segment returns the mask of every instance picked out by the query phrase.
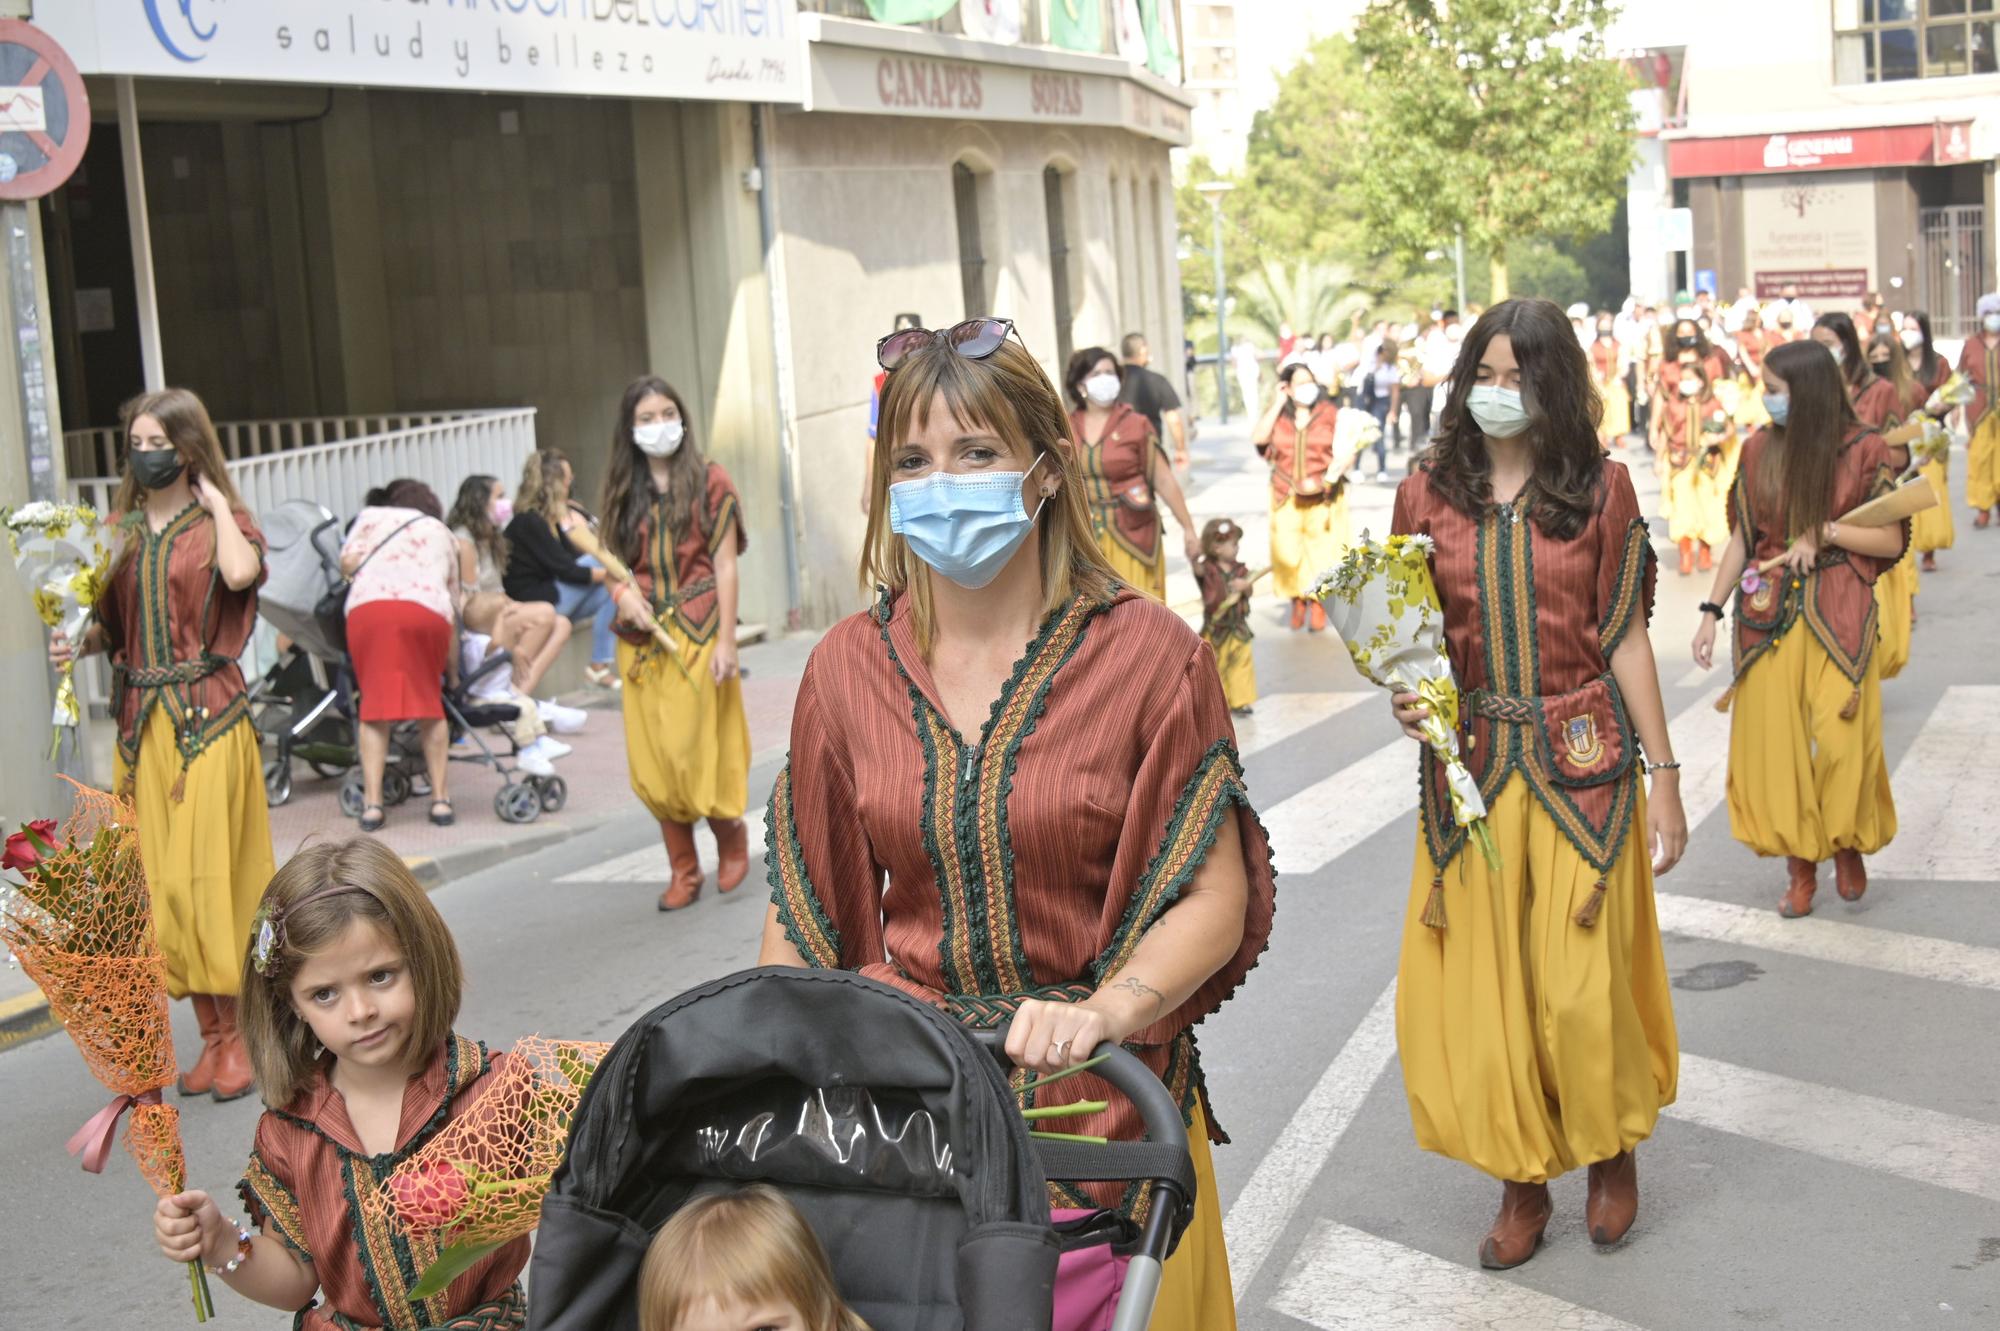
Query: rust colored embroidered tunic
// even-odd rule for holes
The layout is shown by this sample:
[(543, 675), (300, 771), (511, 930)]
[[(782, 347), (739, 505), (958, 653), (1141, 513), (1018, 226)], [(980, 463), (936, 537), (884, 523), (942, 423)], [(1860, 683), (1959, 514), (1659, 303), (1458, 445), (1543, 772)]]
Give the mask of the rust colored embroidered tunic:
[[(856, 970), (936, 1004), (975, 1028), (1000, 1025), (1026, 997), (1079, 1001), (1116, 973), (1201, 867), (1222, 818), (1237, 819), (1249, 888), (1242, 946), (1187, 1001), (1127, 1041), (1176, 1095), (1190, 1121), (1203, 1091), (1192, 1028), (1230, 996), (1267, 944), (1274, 903), (1269, 843), (1250, 806), (1211, 650), (1169, 609), (1124, 588), (1106, 605), (1081, 597), (1051, 614), (1016, 666), (977, 737), (961, 737), (946, 718), (902, 596), (838, 623), (812, 652), (796, 697), (790, 758), (770, 797), (766, 861), (779, 921), (808, 965)], [(1142, 1134), (1136, 1109), (1087, 1072), (1048, 1089), (1058, 1100), (1108, 1099), (1109, 1112), (1065, 1122), (1065, 1130), (1129, 1140)], [(1058, 1205), (1088, 1204), (1071, 1189), (1054, 1187)], [(1227, 1140), (1203, 1105), (1213, 1140)]]
[[(1802, 618), (1844, 675), (1859, 688), (1878, 638), (1874, 582), (1902, 556), (1879, 559), (1834, 547), (1823, 552), (1816, 568), (1802, 581), (1781, 571), (1752, 593), (1736, 590), (1734, 674), (1737, 679)], [(1730, 503), (1731, 530), (1743, 533), (1752, 565), (1782, 555), (1789, 546), (1782, 514), (1768, 510), (1758, 499), (1754, 477), (1771, 434), (1761, 430), (1746, 443)], [(1830, 515), (1836, 517), (1895, 487), (1895, 471), (1882, 436), (1865, 427), (1852, 432), (1845, 443), (1836, 469)], [(1906, 549), (1910, 523), (1899, 524)]]
[(1902, 418), (1901, 403), (1893, 382), (1886, 377), (1871, 375), (1852, 395), (1856, 415), (1862, 424), (1875, 431), (1885, 431), (1900, 423)]
[(1984, 334), (1975, 332), (1964, 341), (1957, 368), (1974, 387), (1973, 400), (1967, 405), (1965, 418), (1969, 430), (1976, 432), (1984, 425), (1988, 416), (2000, 407), (2000, 340), (1988, 345)]
[[(113, 712), (117, 720), (119, 753), (128, 765), (136, 764), (146, 720), (155, 706), (164, 708), (172, 724), (183, 766), (199, 756), (210, 743), (248, 715), (245, 682), (237, 662), (256, 624), (257, 593), (266, 573), (261, 567), (256, 585), (234, 592), (222, 580), (213, 557), (212, 517), (199, 503), (192, 503), (157, 533), (150, 531), (142, 512), (126, 522), (133, 552), (121, 560), (98, 611), (113, 666)], [(262, 558), (265, 538), (248, 512), (236, 512), (237, 525)]]
[[(1552, 538), (1527, 517), (1526, 494), (1471, 518), (1434, 491), (1426, 464), (1398, 485), (1391, 531), (1426, 534), (1436, 542), (1432, 571), (1444, 613), (1447, 650), (1465, 705), (1462, 712), (1469, 739), (1467, 761), (1489, 806), (1517, 772), (1583, 858), (1601, 873), (1610, 868), (1627, 836), (1639, 791), (1635, 736), (1608, 659), (1631, 625), (1650, 620), (1658, 568), (1627, 468), (1607, 460), (1603, 466), (1598, 510), (1573, 540)], [(1452, 819), (1440, 762), (1426, 750), (1420, 766), (1423, 822), (1433, 862), (1442, 870), (1463, 847), (1466, 833)]]
[(299, 1312), (294, 1331), (345, 1331), (377, 1327), (408, 1331), (448, 1325), (474, 1331), (500, 1331), (525, 1325), (525, 1305), (516, 1281), (530, 1254), (528, 1238), (514, 1240), (477, 1263), (439, 1296), (418, 1302), (407, 1296), (439, 1251), (434, 1240), (402, 1237), (371, 1225), (353, 1200), (364, 1191), (380, 1187), (392, 1171), (475, 1101), (507, 1056), (488, 1054), (482, 1044), (454, 1034), (438, 1049), (422, 1073), (407, 1082), (394, 1152), (369, 1156), (349, 1118), (345, 1101), (323, 1072), (284, 1108), (266, 1110), (259, 1121), (252, 1155), (238, 1187), (253, 1227), (260, 1227), (310, 1262), (319, 1281), (320, 1303)]
[(1293, 496), (1305, 503), (1323, 502), (1338, 496), (1346, 483), (1343, 475), (1328, 475), (1333, 462), (1339, 409), (1331, 399), (1321, 398), (1315, 405), (1302, 433), (1297, 426), (1294, 411), (1288, 408), (1280, 411), (1273, 425), (1268, 442), (1257, 444), (1258, 453), (1271, 465), (1271, 495), (1274, 506)]
[[(678, 542), (673, 542), (665, 511), (666, 495), (656, 495), (641, 529), (641, 556), (627, 559), (637, 584), (662, 624), (671, 618), (674, 627), (693, 644), (707, 644), (718, 627), (720, 604), (716, 586), (714, 556), (725, 539), (734, 539), (738, 556), (747, 551), (747, 535), (739, 518), (739, 500), (728, 473), (718, 462), (708, 462), (705, 490), (696, 497), (692, 519)], [(627, 639), (637, 644), (650, 640), (643, 633), (627, 632)]]
[(1152, 467), (1159, 440), (1146, 418), (1126, 403), (1115, 403), (1100, 435), (1094, 441), (1086, 433), (1085, 413), (1080, 409), (1071, 413), (1071, 424), (1081, 450), (1081, 460), (1093, 526), (1100, 542), (1113, 542), (1142, 564), (1151, 564), (1159, 555), (1162, 526), (1151, 485)]

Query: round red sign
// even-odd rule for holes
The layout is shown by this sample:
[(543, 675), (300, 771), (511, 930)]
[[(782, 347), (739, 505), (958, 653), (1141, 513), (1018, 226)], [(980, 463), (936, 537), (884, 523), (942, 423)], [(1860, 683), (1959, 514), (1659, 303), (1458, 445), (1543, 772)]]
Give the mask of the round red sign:
[(21, 200), (43, 197), (64, 183), (82, 160), (90, 130), (90, 113), (86, 89), (71, 59), (51, 37), (24, 20), (0, 19), (0, 199)]

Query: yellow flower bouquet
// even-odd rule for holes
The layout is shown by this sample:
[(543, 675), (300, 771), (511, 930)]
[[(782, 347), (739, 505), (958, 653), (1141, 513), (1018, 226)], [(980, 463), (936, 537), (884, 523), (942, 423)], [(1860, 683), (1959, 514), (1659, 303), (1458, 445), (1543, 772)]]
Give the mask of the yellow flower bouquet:
[(1486, 819), (1487, 810), (1477, 784), (1461, 757), (1459, 743), (1460, 696), (1443, 643), (1443, 614), (1428, 562), (1434, 543), (1424, 535), (1392, 535), (1378, 543), (1365, 533), (1336, 568), (1321, 573), (1312, 595), (1326, 606), (1331, 624), (1343, 640), (1358, 671), (1371, 682), (1394, 691), (1416, 693), (1428, 712), (1420, 725), (1426, 742), (1441, 762), (1454, 820), (1478, 847), (1492, 869), (1501, 865)]
[[(0, 513), (15, 566), (27, 584), (38, 617), (50, 630), (61, 630), (74, 646), (80, 644), (106, 582), (113, 548), (96, 510), (86, 505), (62, 505), (39, 501)], [(73, 684), (73, 661), (60, 668), (52, 724), (56, 727), (50, 754), (53, 760), (64, 733), (79, 724), (80, 708)]]

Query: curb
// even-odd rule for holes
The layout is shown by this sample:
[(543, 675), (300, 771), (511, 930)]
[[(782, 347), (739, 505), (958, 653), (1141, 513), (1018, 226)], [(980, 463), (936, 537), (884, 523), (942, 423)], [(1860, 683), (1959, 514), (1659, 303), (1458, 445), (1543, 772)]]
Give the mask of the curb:
[[(538, 852), (595, 829), (616, 815), (608, 814), (564, 827), (552, 827), (506, 842), (476, 843), (444, 855), (405, 857), (405, 864), (427, 892), (434, 892), (449, 883), (517, 857)], [(45, 997), (38, 990), (0, 1001), (0, 1054), (62, 1030), (62, 1023), (55, 1018)]]

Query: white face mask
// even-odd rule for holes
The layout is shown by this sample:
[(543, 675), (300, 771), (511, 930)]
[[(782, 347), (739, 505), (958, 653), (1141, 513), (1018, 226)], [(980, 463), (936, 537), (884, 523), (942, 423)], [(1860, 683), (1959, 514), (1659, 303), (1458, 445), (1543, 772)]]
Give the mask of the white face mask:
[(1319, 387), (1317, 383), (1308, 382), (1295, 385), (1292, 390), (1294, 404), (1303, 407), (1311, 407), (1316, 401), (1319, 394)]
[(1983, 316), (1982, 323), (1985, 332), (1992, 334), (2000, 334), (2000, 314), (1990, 314)]
[(678, 419), (652, 422), (633, 427), (633, 439), (636, 446), (643, 452), (652, 457), (668, 457), (675, 453), (683, 440), (684, 428)]
[(1902, 345), (1909, 351), (1916, 351), (1922, 348), (1924, 339), (1922, 330), (1914, 328), (1904, 330), (1901, 336)]
[(1700, 380), (1696, 378), (1683, 378), (1680, 383), (1681, 393), (1686, 397), (1693, 397), (1698, 395), (1703, 387)]
[(1082, 387), (1088, 399), (1099, 406), (1107, 406), (1116, 401), (1120, 392), (1121, 382), (1117, 374), (1101, 373), (1089, 377), (1084, 381)]

